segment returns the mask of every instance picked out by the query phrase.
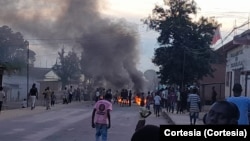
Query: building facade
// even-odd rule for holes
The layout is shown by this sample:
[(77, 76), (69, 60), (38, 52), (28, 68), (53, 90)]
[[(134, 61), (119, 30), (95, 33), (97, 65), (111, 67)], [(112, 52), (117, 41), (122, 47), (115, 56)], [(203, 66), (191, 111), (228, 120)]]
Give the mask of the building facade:
[(234, 84), (239, 82), (242, 86), (243, 90), (242, 95), (250, 97), (250, 30), (248, 30), (239, 35), (234, 37), (234, 40), (230, 42), (224, 46), (222, 47), (225, 49), (226, 57), (226, 63), (225, 82), (225, 97), (228, 97), (233, 95), (232, 89)]

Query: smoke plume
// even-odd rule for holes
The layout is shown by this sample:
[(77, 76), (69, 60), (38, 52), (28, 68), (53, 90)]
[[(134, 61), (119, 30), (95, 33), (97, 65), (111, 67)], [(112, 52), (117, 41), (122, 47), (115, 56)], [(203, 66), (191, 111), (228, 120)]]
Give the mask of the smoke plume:
[[(103, 18), (99, 10), (102, 5), (106, 1), (102, 0), (25, 0), (0, 0), (1, 9), (0, 10), (0, 22), (10, 26), (12, 29), (20, 31), (25, 36), (26, 34), (32, 37), (34, 37), (45, 43), (42, 47), (47, 49), (57, 51), (62, 42), (72, 48), (72, 42), (76, 48), (82, 52), (81, 59), (81, 66), (87, 78), (91, 77), (102, 86), (106, 87), (119, 89), (124, 88), (133, 88), (136, 90), (143, 90), (144, 81), (143, 80), (143, 75), (136, 67), (138, 60), (138, 36), (135, 27), (124, 20), (114, 20)], [(57, 44), (45, 44), (54, 41), (52, 42)]]

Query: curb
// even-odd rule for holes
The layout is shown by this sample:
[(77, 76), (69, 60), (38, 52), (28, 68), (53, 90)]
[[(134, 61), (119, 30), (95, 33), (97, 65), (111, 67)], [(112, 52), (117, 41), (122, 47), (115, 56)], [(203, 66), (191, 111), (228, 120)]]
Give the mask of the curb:
[(171, 117), (164, 111), (162, 112), (165, 117), (168, 121), (168, 123), (173, 124), (171, 125), (176, 125), (176, 123), (171, 119), (173, 118), (169, 118)]

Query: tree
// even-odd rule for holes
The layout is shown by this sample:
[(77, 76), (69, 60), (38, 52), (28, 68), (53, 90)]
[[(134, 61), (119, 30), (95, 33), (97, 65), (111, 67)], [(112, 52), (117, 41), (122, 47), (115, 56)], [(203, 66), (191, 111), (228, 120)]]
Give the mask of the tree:
[(60, 63), (58, 64), (56, 63), (52, 68), (59, 76), (61, 78), (62, 84), (63, 87), (69, 83), (71, 81), (79, 81), (81, 73), (80, 74), (81, 70), (80, 65), (80, 61), (77, 55), (73, 50), (71, 51), (65, 56), (65, 52), (63, 48), (61, 51), (62, 52), (58, 52)]
[[(11, 28), (5, 25), (5, 26), (0, 27), (0, 67), (1, 71), (0, 76), (0, 85), (2, 85), (2, 78), (4, 71), (6, 71), (11, 74), (12, 72), (26, 68), (27, 64), (28, 57), (27, 55), (29, 43), (27, 40), (24, 40), (23, 35), (19, 32), (14, 33)], [(31, 50), (29, 50), (30, 53), (28, 62), (33, 64), (35, 60), (35, 52), (34, 52)]]
[(152, 62), (158, 66), (159, 66), (159, 70), (157, 73), (160, 79), (162, 84), (176, 84), (182, 87), (186, 84), (192, 83), (199, 80), (203, 77), (208, 75), (212, 76), (213, 70), (210, 64), (217, 60), (214, 50), (210, 47), (213, 35), (215, 30), (219, 25), (214, 19), (210, 18), (206, 18), (202, 17), (196, 21), (190, 17), (193, 16), (194, 18), (198, 10), (196, 3), (192, 0), (169, 0), (164, 2), (167, 7), (156, 5), (152, 12), (152, 15), (142, 20), (149, 28), (156, 31), (160, 33), (159, 37), (157, 39), (160, 47), (155, 50), (154, 55)]

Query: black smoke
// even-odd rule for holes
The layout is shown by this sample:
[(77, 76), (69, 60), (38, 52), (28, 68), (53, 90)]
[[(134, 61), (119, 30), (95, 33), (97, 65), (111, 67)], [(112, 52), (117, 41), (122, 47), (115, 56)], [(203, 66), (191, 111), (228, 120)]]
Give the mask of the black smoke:
[[(59, 49), (62, 43), (71, 48), (74, 46), (76, 48), (82, 53), (81, 58), (81, 66), (86, 77), (94, 79), (101, 86), (119, 89), (122, 88), (133, 88), (137, 90), (142, 90), (144, 84), (143, 75), (137, 68), (139, 50), (138, 49), (138, 37), (136, 27), (124, 20), (113, 20), (104, 18), (99, 11), (100, 7), (105, 4), (105, 0), (0, 0), (1, 9), (0, 10), (0, 22), (20, 31), (34, 38), (40, 39), (40, 42), (44, 43), (43, 48), (55, 51)], [(53, 45), (49, 44), (53, 41)]]

